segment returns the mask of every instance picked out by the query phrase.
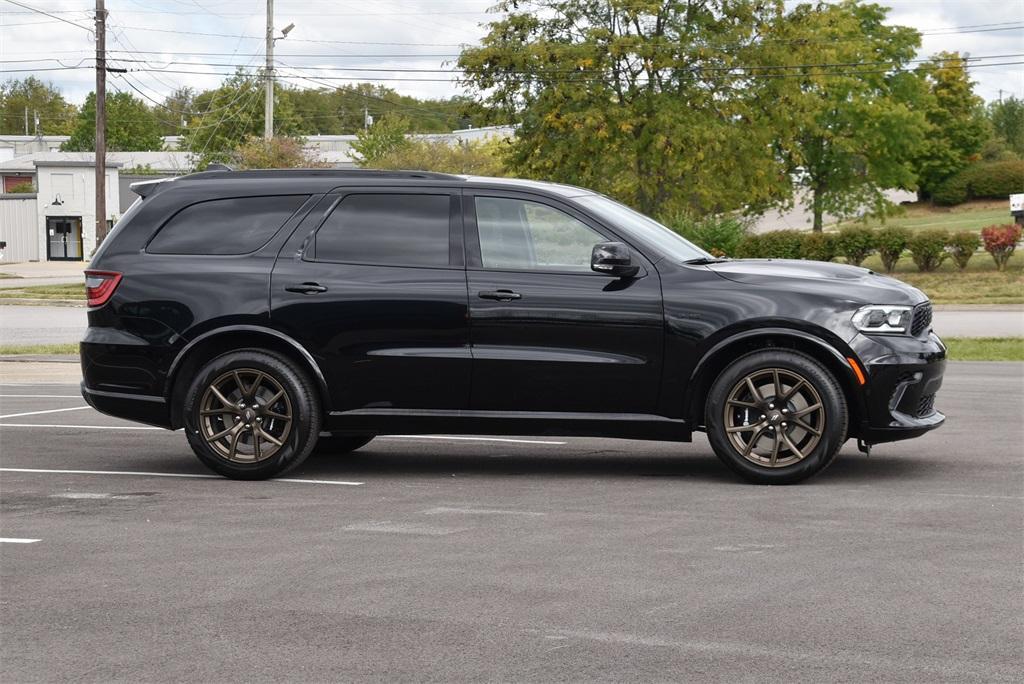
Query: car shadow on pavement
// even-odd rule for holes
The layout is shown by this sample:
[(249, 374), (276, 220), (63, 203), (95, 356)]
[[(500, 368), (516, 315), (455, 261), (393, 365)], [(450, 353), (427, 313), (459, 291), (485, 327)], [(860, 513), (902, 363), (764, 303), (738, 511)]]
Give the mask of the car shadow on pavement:
[(371, 446), (357, 452), (343, 455), (315, 454), (296, 472), (305, 477), (341, 477), (354, 478), (418, 476), (473, 476), (512, 477), (533, 476), (579, 478), (631, 478), (646, 477), (679, 478), (724, 482), (739, 482), (718, 459), (709, 455), (648, 454), (598, 450), (593, 452), (568, 454), (536, 453), (514, 455), (477, 452), (439, 455), (435, 453), (412, 451), (375, 453)]
[[(331, 477), (361, 478), (382, 477), (461, 476), (514, 477), (533, 476), (577, 478), (595, 477), (631, 479), (645, 477), (674, 478), (698, 481), (745, 484), (712, 454), (664, 453), (654, 455), (640, 451), (602, 450), (574, 454), (536, 453), (507, 455), (481, 452), (441, 454), (413, 450), (398, 452), (375, 451), (371, 445), (354, 453), (338, 455), (316, 454), (307, 460), (293, 476), (326, 478)], [(846, 482), (919, 479), (935, 473), (935, 466), (926, 461), (904, 457), (868, 458), (856, 453), (844, 453), (828, 469), (813, 481), (824, 480)]]

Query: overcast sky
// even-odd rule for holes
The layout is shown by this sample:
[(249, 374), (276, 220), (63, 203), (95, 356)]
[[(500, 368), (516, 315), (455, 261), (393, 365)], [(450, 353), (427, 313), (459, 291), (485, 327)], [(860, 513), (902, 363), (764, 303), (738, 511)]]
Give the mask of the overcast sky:
[[(325, 84), (324, 78), (347, 77), (332, 83), (379, 81), (403, 93), (423, 97), (444, 97), (462, 92), (449, 73), (425, 71), (384, 72), (358, 71), (353, 68), (376, 69), (439, 70), (451, 65), (462, 45), (476, 43), (487, 31), (480, 25), (495, 15), (486, 12), (494, 0), (274, 0), (277, 31), (292, 22), (296, 25), (287, 38), (276, 43), (279, 73), (290, 84), (311, 87)], [(188, 85), (200, 90), (214, 86), (222, 79), (216, 75), (189, 75), (173, 71), (226, 72), (231, 68), (201, 65), (197, 63), (261, 65), (263, 58), (266, 0), (106, 0), (110, 16), (107, 46), (112, 56), (135, 61), (111, 62), (115, 65), (131, 68), (167, 67), (161, 72), (137, 72), (107, 79), (114, 89), (130, 90), (130, 83), (157, 101), (179, 86)], [(93, 88), (94, 72), (88, 69), (46, 71), (42, 68), (80, 64), (94, 53), (90, 34), (81, 29), (0, 0), (0, 78), (34, 75), (57, 85), (69, 100), (79, 104)], [(922, 57), (940, 50), (967, 52), (974, 56), (1024, 54), (1024, 30), (991, 30), (997, 23), (1024, 22), (1024, 0), (889, 0), (890, 22), (913, 26), (924, 32)], [(978, 94), (990, 101), (998, 98), (1000, 90), (1024, 98), (1024, 64), (971, 68)], [(92, 26), (91, 0), (17, 0), (83, 26)], [(986, 62), (1021, 62), (1024, 56), (1010, 56)], [(14, 62), (58, 57), (61, 61)], [(196, 52), (223, 53), (215, 55), (183, 54)]]

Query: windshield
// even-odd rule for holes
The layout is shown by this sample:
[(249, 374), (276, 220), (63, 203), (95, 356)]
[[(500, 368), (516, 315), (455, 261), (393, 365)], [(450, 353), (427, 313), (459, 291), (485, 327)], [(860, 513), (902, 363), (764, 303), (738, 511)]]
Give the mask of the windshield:
[(668, 258), (677, 261), (683, 261), (714, 257), (660, 223), (620, 203), (602, 195), (586, 195), (573, 199), (589, 209), (613, 227), (621, 227), (639, 239), (655, 248)]

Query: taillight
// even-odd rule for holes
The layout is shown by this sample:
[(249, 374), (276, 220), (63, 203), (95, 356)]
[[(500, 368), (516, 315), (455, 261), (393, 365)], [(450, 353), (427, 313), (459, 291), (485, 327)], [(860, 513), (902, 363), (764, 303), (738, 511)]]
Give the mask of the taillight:
[(122, 274), (117, 272), (85, 270), (85, 281), (88, 307), (99, 307), (104, 305), (111, 297), (121, 280)]

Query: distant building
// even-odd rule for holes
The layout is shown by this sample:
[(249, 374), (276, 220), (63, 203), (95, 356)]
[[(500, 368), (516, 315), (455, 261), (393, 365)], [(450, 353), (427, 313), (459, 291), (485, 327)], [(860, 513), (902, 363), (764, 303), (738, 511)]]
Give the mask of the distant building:
[[(59, 147), (69, 136), (22, 136), (2, 135), (0, 139), (0, 242), (6, 242), (0, 262), (88, 259), (96, 246), (94, 204), (95, 187), (94, 152), (60, 152)], [(181, 136), (164, 136), (164, 151), (108, 152), (107, 157), (107, 221), (111, 224), (138, 198), (128, 186), (135, 181), (188, 174), (194, 169), (195, 157), (190, 151), (180, 149)], [(337, 169), (357, 167), (351, 147), (356, 135), (315, 135), (306, 137), (306, 150)], [(432, 134), (416, 134), (413, 138), (448, 141), (453, 144), (495, 137), (510, 137), (516, 132), (513, 126), (495, 126)], [(36, 190), (32, 193), (9, 193), (12, 189), (28, 183)]]
[[(19, 158), (0, 163), (0, 171), (6, 180), (9, 173), (29, 174), (37, 192), (0, 195), (0, 242), (6, 243), (3, 260), (8, 262), (47, 260), (85, 260), (96, 247), (95, 214), (95, 164), (93, 159), (70, 158), (63, 155), (74, 155), (79, 153), (46, 153), (38, 154), (57, 158), (34, 158), (29, 166)], [(118, 173), (121, 163), (112, 159), (107, 160), (106, 189), (107, 223), (111, 226), (120, 214)]]

